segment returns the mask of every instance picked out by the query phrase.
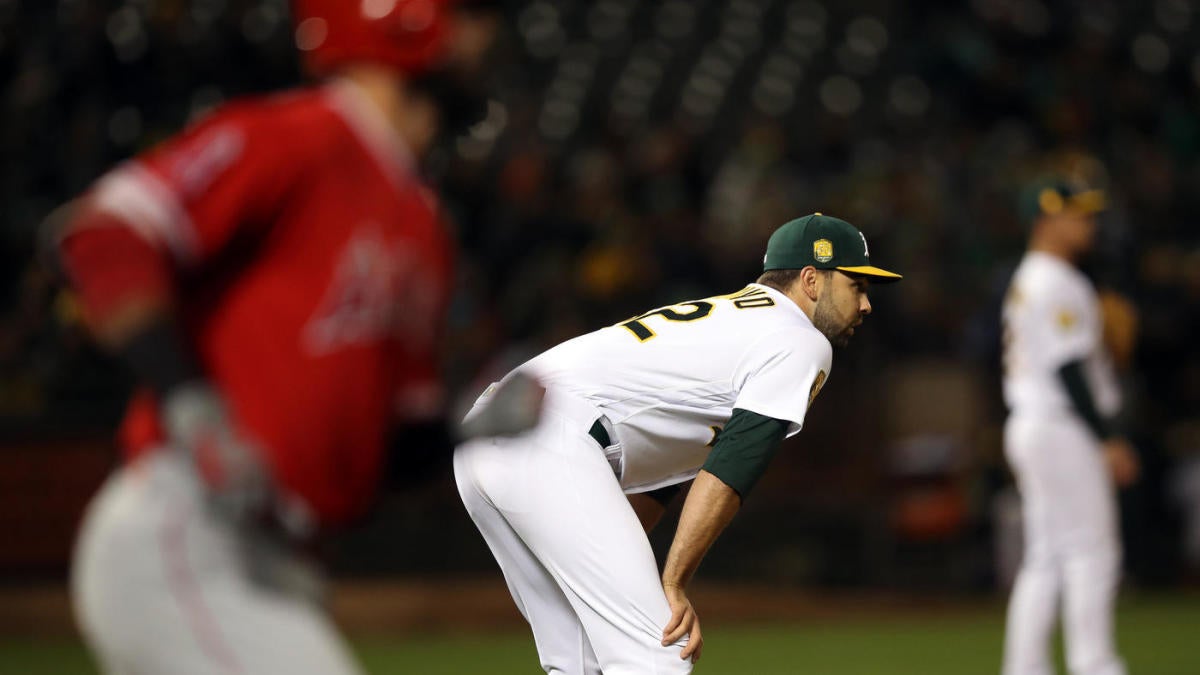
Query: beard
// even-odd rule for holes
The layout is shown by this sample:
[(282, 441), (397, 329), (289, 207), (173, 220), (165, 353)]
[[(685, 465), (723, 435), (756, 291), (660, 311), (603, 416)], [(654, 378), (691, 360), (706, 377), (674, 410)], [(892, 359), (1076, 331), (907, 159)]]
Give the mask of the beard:
[(827, 296), (822, 296), (816, 303), (813, 313), (812, 321), (814, 325), (830, 342), (835, 347), (845, 347), (849, 343), (852, 324), (841, 319)]

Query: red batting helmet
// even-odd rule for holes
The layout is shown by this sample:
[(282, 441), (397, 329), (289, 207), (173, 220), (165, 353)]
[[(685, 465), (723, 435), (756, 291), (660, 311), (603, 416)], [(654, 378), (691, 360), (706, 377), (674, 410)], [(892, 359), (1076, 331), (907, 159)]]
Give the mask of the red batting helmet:
[(444, 53), (447, 36), (447, 10), (451, 0), (292, 0), (296, 45), (301, 51), (305, 66), (313, 75), (327, 75), (344, 64), (360, 62), (381, 64), (403, 73), (418, 73), (432, 67)]

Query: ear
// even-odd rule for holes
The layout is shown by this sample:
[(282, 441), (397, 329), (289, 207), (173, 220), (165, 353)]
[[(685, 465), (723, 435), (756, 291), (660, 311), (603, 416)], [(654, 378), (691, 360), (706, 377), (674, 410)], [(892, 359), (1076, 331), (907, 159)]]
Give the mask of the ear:
[(801, 269), (800, 274), (796, 282), (800, 287), (801, 293), (810, 300), (815, 302), (819, 295), (820, 287), (822, 276), (814, 266), (808, 266)]

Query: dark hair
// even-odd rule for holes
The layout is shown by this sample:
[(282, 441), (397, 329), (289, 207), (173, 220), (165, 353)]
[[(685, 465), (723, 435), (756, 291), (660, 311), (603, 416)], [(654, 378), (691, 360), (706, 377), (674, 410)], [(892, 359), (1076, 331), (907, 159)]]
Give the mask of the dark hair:
[(800, 269), (778, 269), (765, 271), (755, 282), (775, 289), (785, 293), (799, 276), (801, 271)]

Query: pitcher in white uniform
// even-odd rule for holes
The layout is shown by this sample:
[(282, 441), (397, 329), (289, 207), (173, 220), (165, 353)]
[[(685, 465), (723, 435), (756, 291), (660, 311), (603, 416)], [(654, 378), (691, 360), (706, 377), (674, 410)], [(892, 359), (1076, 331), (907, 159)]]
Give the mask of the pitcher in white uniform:
[[(731, 519), (783, 439), (797, 433), (831, 369), (832, 345), (843, 346), (870, 310), (868, 283), (897, 281), (901, 276), (870, 265), (865, 237), (850, 223), (818, 213), (783, 224), (768, 240), (762, 277), (741, 291), (660, 308), (560, 344), (515, 370), (538, 377), (547, 389), (541, 424), (532, 431), (512, 438), (474, 440), (458, 447), (454, 469), (461, 497), (501, 567), (516, 604), (532, 628), (542, 667), (549, 673), (687, 673), (702, 649), (700, 625), (684, 590), (706, 551)], [(647, 535), (683, 482), (693, 480), (661, 578)]]
[(1075, 264), (1091, 249), (1096, 229), (1095, 214), (1104, 207), (1104, 194), (1058, 177), (1034, 183), (1023, 196), (1023, 211), (1032, 224), (1028, 250), (1014, 274), (1004, 305), (1004, 397), (1010, 412), (1005, 427), (1005, 450), (1022, 498), (1025, 544), (1024, 558), (1011, 595), (1004, 650), (1003, 675), (1048, 675), (1055, 672), (1049, 646), (1061, 602), (1068, 666), (1072, 675), (1121, 675), (1126, 671), (1114, 647), (1113, 606), (1119, 578), (1121, 552), (1114, 484), (1125, 485), (1137, 478), (1138, 463), (1131, 445), (1110, 423), (1122, 404), (1112, 365), (1102, 340), (1102, 325), (1096, 290)]

